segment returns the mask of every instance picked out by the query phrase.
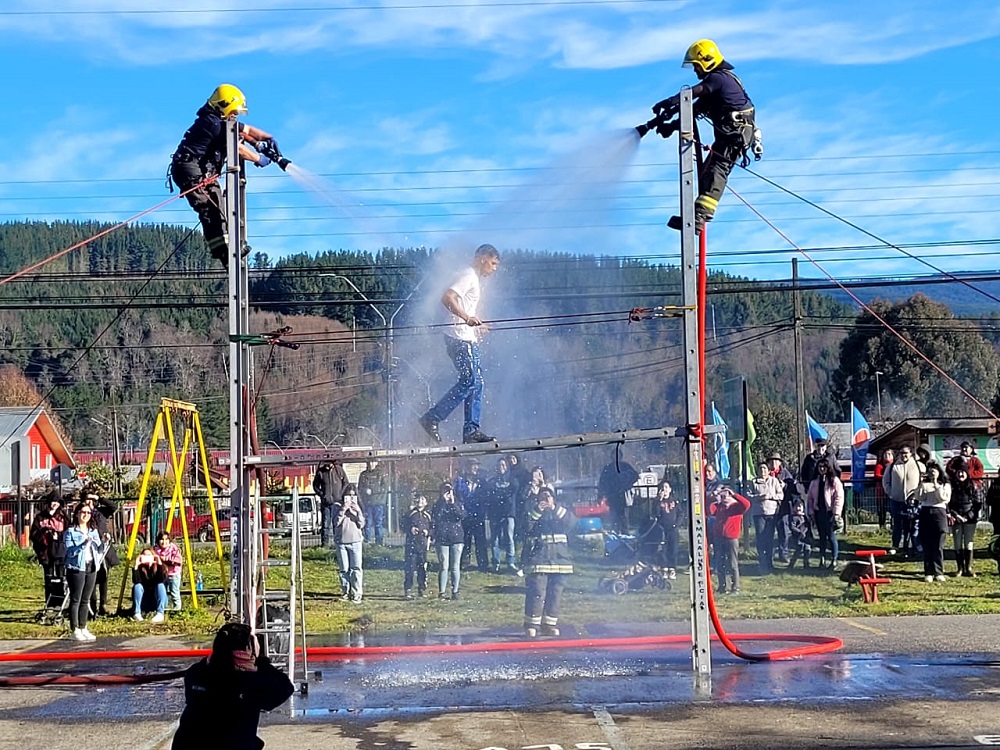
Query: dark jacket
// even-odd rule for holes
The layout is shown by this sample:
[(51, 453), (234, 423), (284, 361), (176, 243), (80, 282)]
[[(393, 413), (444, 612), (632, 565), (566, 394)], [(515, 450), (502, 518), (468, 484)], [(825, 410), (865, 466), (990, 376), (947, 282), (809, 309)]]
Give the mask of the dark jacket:
[[(185, 133), (174, 155), (174, 160), (191, 161), (198, 163), (203, 171), (220, 175), (227, 153), (225, 121), (207, 104), (201, 107), (196, 114), (196, 120)], [(241, 133), (244, 127), (243, 123), (238, 123), (237, 128)]]
[(556, 573), (569, 574), (574, 572), (568, 541), (568, 536), (576, 522), (575, 515), (564, 506), (557, 504), (555, 508), (542, 511), (536, 505), (528, 509), (527, 516), (528, 527), (524, 547), (522, 551), (522, 568), (526, 574), (549, 574)]
[(379, 467), (363, 470), (358, 479), (357, 488), (360, 501), (365, 509), (369, 509), (373, 507), (386, 504), (388, 497), (388, 482), (385, 472)]
[(963, 484), (956, 481), (952, 483), (952, 492), (947, 511), (960, 523), (971, 523), (978, 522), (982, 512), (984, 497), (984, 493), (981, 483), (968, 479)]
[(313, 488), (320, 501), (322, 506), (329, 507), (342, 502), (345, 489), (349, 483), (342, 466), (337, 463), (324, 463), (319, 466), (313, 479)]
[[(101, 497), (94, 506), (90, 524), (91, 528), (96, 528), (102, 540), (110, 537), (109, 520), (117, 510), (117, 504), (110, 500)], [(120, 561), (113, 543), (108, 543), (104, 561), (108, 568), (117, 566)]]
[(167, 576), (164, 568), (160, 563), (154, 563), (147, 565), (141, 565), (137, 568), (133, 568), (132, 579), (133, 584), (140, 584), (145, 588), (159, 584), (165, 584)]
[(29, 533), (29, 539), (33, 550), (40, 564), (45, 565), (52, 563), (62, 562), (66, 556), (65, 544), (63, 538), (66, 525), (66, 521), (60, 509), (55, 515), (50, 515), (47, 510), (39, 512), (33, 519)]
[(185, 704), (172, 745), (173, 750), (258, 750), (265, 745), (257, 736), (260, 712), (273, 710), (286, 701), (295, 690), (287, 677), (264, 657), (258, 657), (256, 673), (214, 668), (204, 659), (191, 666), (184, 675)]
[(487, 517), (492, 521), (508, 518), (517, 518), (517, 511), (519, 487), (509, 471), (503, 474), (499, 473), (486, 481), (482, 490), (487, 508)]
[(430, 513), (426, 509), (412, 508), (405, 523), (406, 535), (406, 543), (405, 550), (407, 554), (428, 549), (432, 525), (432, 519)]
[(442, 499), (438, 499), (435, 503), (431, 512), (432, 522), (432, 536), (436, 545), (445, 546), (464, 543), (464, 533), (462, 522), (466, 516), (466, 512), (462, 503), (456, 499), (452, 504)]

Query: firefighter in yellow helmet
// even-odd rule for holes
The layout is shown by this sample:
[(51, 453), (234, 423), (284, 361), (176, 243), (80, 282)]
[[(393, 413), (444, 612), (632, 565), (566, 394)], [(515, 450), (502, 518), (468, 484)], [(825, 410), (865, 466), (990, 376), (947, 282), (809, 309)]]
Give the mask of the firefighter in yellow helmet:
[[(185, 133), (171, 161), (169, 176), (182, 192), (188, 190), (208, 177), (221, 175), (226, 158), (226, 136), (225, 121), (247, 114), (246, 99), (242, 91), (232, 84), (222, 84), (216, 88), (206, 102), (198, 111), (195, 121)], [(227, 228), (221, 187), (216, 180), (188, 193), (186, 198), (199, 217), (202, 225), (204, 237), (212, 255), (226, 266), (229, 258)], [(277, 155), (282, 169), (289, 163), (280, 156), (274, 137), (259, 128), (240, 122), (238, 126), (241, 140), (239, 148), (242, 157), (263, 168), (271, 163), (271, 156)]]
[[(683, 66), (691, 66), (700, 82), (692, 88), (695, 117), (706, 117), (713, 125), (715, 141), (699, 175), (699, 193), (695, 205), (695, 231), (700, 233), (705, 223), (713, 218), (733, 167), (739, 161), (745, 167), (749, 160), (747, 153), (752, 147), (755, 158), (759, 159), (763, 153), (759, 131), (755, 126), (753, 104), (742, 83), (733, 72), (733, 66), (725, 60), (714, 41), (704, 38), (692, 44), (684, 57)], [(669, 120), (677, 114), (680, 95), (675, 95), (655, 104), (652, 108), (659, 121), (656, 131), (666, 138), (676, 129), (676, 123)], [(672, 228), (681, 229), (681, 217), (673, 216), (667, 224)]]

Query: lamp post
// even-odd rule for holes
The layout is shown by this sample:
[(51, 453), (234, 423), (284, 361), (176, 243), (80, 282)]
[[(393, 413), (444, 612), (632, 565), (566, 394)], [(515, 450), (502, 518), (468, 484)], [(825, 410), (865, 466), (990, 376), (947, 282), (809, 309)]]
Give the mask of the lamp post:
[(881, 403), (880, 376), (884, 373), (876, 370), (875, 373), (877, 397), (877, 401), (879, 418), (879, 422), (882, 423), (883, 421), (882, 407)]
[(329, 450), (329, 445), (322, 440), (316, 435), (307, 433), (305, 436), (307, 438), (312, 438), (316, 440), (325, 450)]
[(371, 434), (375, 444), (375, 447), (380, 448), (382, 447), (382, 443), (376, 432), (372, 428), (362, 425), (358, 425), (356, 429), (366, 431)]

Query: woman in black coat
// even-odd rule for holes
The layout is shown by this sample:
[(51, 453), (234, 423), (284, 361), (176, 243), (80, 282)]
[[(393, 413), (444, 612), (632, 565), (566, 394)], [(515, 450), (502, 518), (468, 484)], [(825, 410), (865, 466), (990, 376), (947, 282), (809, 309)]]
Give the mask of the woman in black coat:
[(229, 623), (221, 627), (214, 640), (211, 656), (196, 663), (187, 670), (184, 677), (185, 705), (172, 745), (173, 750), (191, 750), (195, 748), (211, 748), (215, 750), (258, 750), (265, 745), (257, 736), (260, 712), (273, 710), (284, 703), (294, 692), (294, 687), (286, 675), (271, 664), (265, 655), (259, 654), (259, 642), (246, 624)]
[(466, 515), (466, 511), (462, 503), (456, 499), (452, 485), (447, 482), (441, 484), (439, 498), (435, 503), (431, 512), (432, 522), (432, 535), (439, 561), (439, 596), (443, 599), (448, 598), (449, 572), (451, 575), (451, 599), (458, 599), (461, 575), (461, 558), (464, 545), (464, 531), (462, 522)]
[(965, 577), (975, 577), (972, 567), (974, 552), (974, 533), (983, 508), (984, 494), (981, 483), (970, 477), (967, 465), (964, 462), (955, 466), (955, 474), (952, 480), (952, 491), (948, 509), (952, 524), (952, 529), (956, 558), (958, 565), (958, 575)]

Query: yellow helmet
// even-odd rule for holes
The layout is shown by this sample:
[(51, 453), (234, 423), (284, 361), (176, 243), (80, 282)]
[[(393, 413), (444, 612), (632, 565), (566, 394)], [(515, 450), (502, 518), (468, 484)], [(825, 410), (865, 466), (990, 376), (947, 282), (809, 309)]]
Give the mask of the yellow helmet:
[(703, 74), (712, 71), (723, 62), (723, 57), (716, 43), (709, 39), (702, 39), (691, 45), (687, 51), (682, 66), (693, 66), (696, 71)]
[(234, 115), (243, 115), (247, 114), (246, 98), (241, 90), (232, 84), (222, 84), (215, 89), (207, 101), (207, 105), (216, 111), (223, 119), (227, 119)]

